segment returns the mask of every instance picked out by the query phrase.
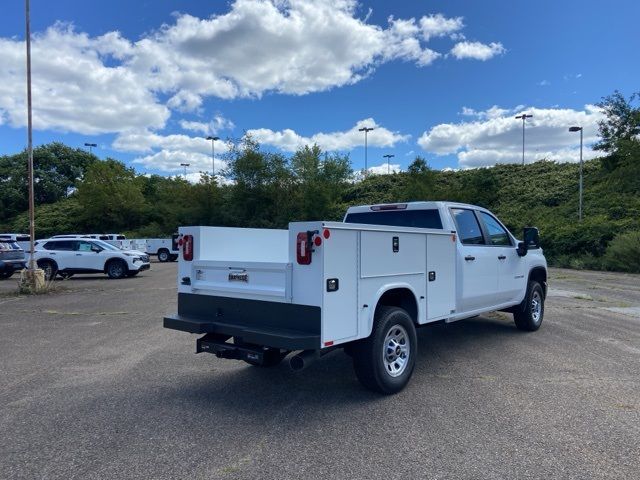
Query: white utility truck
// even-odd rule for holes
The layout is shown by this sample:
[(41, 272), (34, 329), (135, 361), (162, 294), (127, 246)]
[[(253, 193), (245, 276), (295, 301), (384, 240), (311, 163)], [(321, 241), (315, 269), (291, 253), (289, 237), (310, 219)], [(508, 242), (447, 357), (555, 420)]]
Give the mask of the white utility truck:
[(175, 261), (178, 257), (179, 252), (178, 241), (178, 234), (174, 234), (171, 238), (153, 238), (145, 239), (145, 252), (149, 255), (156, 255), (160, 262), (164, 262)]
[(164, 318), (164, 327), (204, 335), (197, 340), (197, 353), (210, 352), (222, 358), (239, 359), (254, 365), (274, 366), (291, 352), (299, 352), (290, 359), (291, 369), (300, 370), (331, 349), (341, 348), (352, 357), (357, 378), (368, 388), (387, 394), (398, 392), (407, 384), (413, 371), (417, 353), (416, 327), (435, 321), (452, 322), (495, 310), (512, 311), (517, 329), (537, 331), (543, 319), (548, 271), (535, 228), (524, 228), (524, 241), (518, 241), (491, 212), (476, 206), (446, 202), (415, 202), (351, 207), (342, 222), (315, 221), (289, 223), (289, 230), (209, 227), (185, 227), (179, 228), (178, 313)]

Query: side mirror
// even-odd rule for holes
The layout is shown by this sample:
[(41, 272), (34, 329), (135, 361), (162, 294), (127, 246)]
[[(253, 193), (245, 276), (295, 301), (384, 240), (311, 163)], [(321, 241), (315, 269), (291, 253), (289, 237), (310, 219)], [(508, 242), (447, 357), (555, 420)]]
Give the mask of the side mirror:
[(92, 251), (96, 253), (100, 253), (103, 249), (99, 247), (95, 246), (93, 246), (91, 247), (91, 251)]
[(536, 248), (540, 248), (539, 233), (538, 229), (534, 227), (525, 227), (523, 231), (523, 239), (528, 249)]
[(516, 248), (518, 256), (522, 257), (526, 255), (528, 251), (528, 247), (526, 243), (524, 242), (518, 242), (517, 249)]

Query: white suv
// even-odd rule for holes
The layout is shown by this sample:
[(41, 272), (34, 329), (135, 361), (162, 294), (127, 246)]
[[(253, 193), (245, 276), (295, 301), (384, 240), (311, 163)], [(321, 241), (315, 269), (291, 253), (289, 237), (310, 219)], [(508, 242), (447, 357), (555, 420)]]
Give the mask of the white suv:
[(122, 278), (126, 276), (132, 277), (140, 272), (150, 269), (149, 256), (142, 252), (131, 250), (123, 250), (101, 240), (88, 238), (52, 238), (45, 240), (39, 240), (35, 245), (35, 259), (39, 268), (43, 269), (47, 279), (53, 279), (58, 274), (63, 277), (69, 277), (76, 273), (105, 273), (111, 278)]

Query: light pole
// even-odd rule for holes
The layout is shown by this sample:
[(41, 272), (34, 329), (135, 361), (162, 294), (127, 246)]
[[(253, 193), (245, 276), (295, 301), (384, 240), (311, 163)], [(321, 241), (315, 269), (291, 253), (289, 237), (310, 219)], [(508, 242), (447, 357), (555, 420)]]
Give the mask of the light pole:
[(186, 180), (187, 169), (190, 165), (189, 163), (180, 163), (180, 167), (181, 165), (184, 169), (184, 177)]
[(29, 264), (30, 280), (32, 288), (36, 287), (35, 273), (34, 250), (35, 227), (34, 208), (34, 177), (33, 154), (32, 131), (32, 103), (31, 80), (31, 49), (30, 26), (30, 0), (25, 0), (26, 26), (26, 49), (27, 71), (27, 92), (28, 126), (28, 174), (29, 218), (30, 250)]
[(395, 157), (395, 155), (393, 154), (386, 154), (382, 157), (387, 159), (388, 173), (389, 175), (390, 171), (390, 166), (389, 159)]
[(215, 141), (219, 140), (219, 137), (215, 136), (210, 136), (206, 137), (207, 140), (211, 140), (212, 148), (212, 181), (215, 176), (215, 149), (214, 145)]
[(92, 152), (92, 146), (93, 148), (97, 147), (97, 144), (95, 143), (84, 143), (84, 146), (90, 147), (89, 148), (90, 155)]
[(367, 161), (367, 138), (368, 132), (369, 132), (375, 129), (372, 127), (363, 127), (358, 130), (365, 133), (365, 176), (369, 175), (368, 174)]
[(579, 193), (579, 221), (582, 221), (583, 213), (583, 127), (577, 126), (573, 126), (569, 128), (569, 132), (575, 132), (580, 131), (580, 156)]
[(527, 118), (532, 118), (533, 115), (524, 113), (523, 114), (516, 116), (515, 119), (522, 119), (522, 164), (524, 167), (525, 161), (525, 122)]

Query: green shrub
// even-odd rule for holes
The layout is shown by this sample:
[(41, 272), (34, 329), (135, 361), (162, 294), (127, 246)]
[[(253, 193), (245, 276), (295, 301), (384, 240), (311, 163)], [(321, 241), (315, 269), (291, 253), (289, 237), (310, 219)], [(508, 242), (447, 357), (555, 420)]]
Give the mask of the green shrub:
[(604, 266), (606, 269), (636, 273), (640, 273), (640, 231), (632, 231), (620, 234), (611, 241), (604, 257)]

